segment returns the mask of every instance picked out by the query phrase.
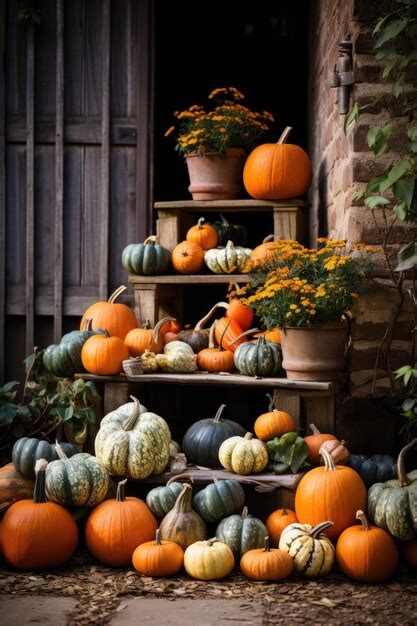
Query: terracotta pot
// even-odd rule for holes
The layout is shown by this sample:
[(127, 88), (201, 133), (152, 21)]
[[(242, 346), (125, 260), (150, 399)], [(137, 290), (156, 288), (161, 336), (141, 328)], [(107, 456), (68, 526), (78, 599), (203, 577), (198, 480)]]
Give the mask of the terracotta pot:
[(245, 154), (243, 149), (228, 149), (225, 155), (213, 153), (208, 153), (203, 156), (193, 153), (186, 155), (186, 160), (191, 184), (188, 189), (194, 200), (219, 200), (232, 199), (236, 198), (240, 190), (243, 167), (245, 159)]
[(346, 350), (348, 343), (348, 324), (343, 322), (323, 326), (313, 327), (287, 327), (281, 330), (281, 344), (283, 355), (283, 367), (286, 371), (288, 379), (318, 381), (329, 381), (338, 380), (344, 368)]

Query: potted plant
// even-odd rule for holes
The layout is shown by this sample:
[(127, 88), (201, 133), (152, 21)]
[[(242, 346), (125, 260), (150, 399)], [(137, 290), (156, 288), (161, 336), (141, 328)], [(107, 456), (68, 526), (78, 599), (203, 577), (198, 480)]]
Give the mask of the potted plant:
[(337, 380), (343, 370), (346, 351), (349, 339), (349, 312), (359, 294), (365, 290), (371, 270), (370, 254), (375, 248), (359, 244), (348, 247), (344, 241), (334, 241), (318, 238), (318, 248), (309, 249), (294, 241), (282, 240), (274, 243), (271, 256), (249, 269), (252, 279), (250, 284), (231, 294), (253, 308), (267, 329), (280, 327), (284, 367), (288, 378), (302, 380)]
[(246, 97), (235, 87), (221, 87), (213, 90), (208, 96), (211, 106), (206, 110), (202, 105), (194, 105), (183, 111), (173, 113), (176, 121), (165, 133), (166, 137), (176, 135), (176, 150), (185, 156), (190, 179), (189, 190), (194, 200), (219, 200), (235, 198), (240, 190), (240, 182), (246, 154), (256, 145), (274, 120), (273, 116), (265, 110), (261, 113), (253, 111), (240, 102)]

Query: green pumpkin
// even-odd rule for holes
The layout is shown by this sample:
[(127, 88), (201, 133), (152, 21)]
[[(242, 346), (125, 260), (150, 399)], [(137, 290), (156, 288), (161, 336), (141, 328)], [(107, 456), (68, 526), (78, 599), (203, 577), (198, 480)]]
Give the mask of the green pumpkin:
[(216, 229), (218, 237), (218, 246), (225, 246), (230, 239), (236, 246), (246, 246), (247, 238), (247, 229), (243, 225), (233, 224), (229, 223), (227, 219), (220, 213), (221, 221), (216, 221), (210, 224)]
[(206, 265), (213, 273), (220, 274), (240, 273), (244, 271), (247, 263), (251, 259), (252, 249), (239, 246), (234, 246), (233, 242), (229, 240), (225, 247), (219, 247), (211, 249), (205, 252), (204, 259)]
[(165, 274), (171, 265), (171, 254), (169, 250), (158, 243), (158, 238), (155, 236), (149, 236), (143, 243), (135, 244), (130, 244), (122, 251), (122, 264), (125, 269), (132, 274), (145, 275), (156, 275)]
[(216, 530), (216, 538), (220, 541), (228, 545), (232, 550), (237, 561), (247, 552), (253, 549), (262, 548), (268, 535), (268, 531), (264, 523), (260, 520), (249, 515), (247, 507), (245, 507), (240, 515), (233, 515), (221, 521)]
[[(33, 438), (22, 437), (15, 442), (12, 452), (12, 461), (17, 471), (26, 476), (31, 478), (35, 478), (35, 463), (40, 459), (44, 459), (49, 462), (53, 461), (58, 459), (58, 454), (54, 445), (44, 440)], [(77, 446), (73, 444), (61, 442), (60, 444), (67, 457), (71, 457), (79, 452)]]
[(60, 445), (56, 444), (56, 449), (59, 459), (48, 464), (46, 471), (46, 493), (49, 500), (65, 506), (83, 506), (94, 507), (105, 499), (109, 489), (109, 475), (105, 468), (100, 464), (97, 458), (87, 453), (80, 453), (68, 458)]
[(213, 483), (208, 485), (194, 496), (193, 501), (193, 506), (206, 523), (216, 523), (228, 516), (241, 510), (245, 502), (245, 496), (243, 488), (237, 481), (229, 479), (223, 480), (214, 479)]
[(68, 333), (63, 336), (60, 343), (51, 345), (46, 348), (43, 355), (43, 362), (47, 370), (54, 375), (58, 377), (72, 377), (75, 373), (85, 371), (81, 359), (81, 355), (82, 347), (89, 337), (95, 334), (105, 332), (100, 330), (92, 330), (91, 325), (91, 320), (88, 319), (85, 330), (75, 330)]
[(283, 374), (282, 363), (282, 353), (281, 346), (277, 343), (266, 341), (262, 335), (255, 343), (247, 342), (239, 345), (234, 354), (234, 360), (236, 368), (244, 375), (262, 377), (271, 377)]
[(162, 519), (168, 512), (172, 510), (179, 495), (183, 488), (183, 484), (177, 480), (183, 475), (173, 477), (167, 482), (165, 486), (161, 486), (154, 488), (148, 492), (146, 499), (146, 504), (151, 511), (157, 518)]
[(417, 443), (417, 438), (402, 449), (398, 457), (397, 464), (398, 479), (389, 480), (383, 483), (375, 483), (368, 491), (368, 512), (371, 522), (389, 532), (392, 536), (401, 541), (407, 541), (417, 537), (417, 469), (407, 474), (404, 465), (404, 458), (409, 449)]
[(146, 410), (137, 399), (132, 396), (133, 402), (125, 404), (107, 415), (102, 419), (95, 441), (95, 452), (98, 459), (111, 475), (142, 479), (154, 474), (159, 475), (164, 471), (169, 461), (169, 446), (171, 439), (170, 431), (168, 425), (162, 417)]
[(221, 405), (214, 418), (200, 420), (191, 425), (184, 435), (182, 446), (183, 451), (188, 461), (200, 466), (213, 468), (220, 467), (218, 455), (221, 444), (227, 439), (236, 435), (244, 436), (248, 431), (235, 421), (220, 418), (221, 417), (226, 405)]

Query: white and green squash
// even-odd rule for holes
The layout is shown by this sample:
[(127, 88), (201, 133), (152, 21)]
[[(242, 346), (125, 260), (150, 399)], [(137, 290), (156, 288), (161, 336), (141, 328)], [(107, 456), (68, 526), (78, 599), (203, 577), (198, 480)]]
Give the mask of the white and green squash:
[(255, 343), (247, 342), (240, 344), (234, 352), (234, 359), (235, 365), (240, 373), (248, 376), (265, 377), (271, 377), (283, 374), (282, 363), (282, 353), (281, 346), (274, 342), (266, 341), (264, 337), (260, 336)]
[(225, 247), (219, 247), (208, 250), (203, 257), (206, 265), (213, 273), (220, 274), (225, 274), (240, 273), (244, 272), (246, 264), (251, 259), (252, 249), (234, 245), (232, 241), (229, 240)]
[(301, 575), (312, 578), (323, 576), (329, 573), (333, 565), (335, 557), (335, 549), (330, 539), (323, 531), (334, 523), (330, 521), (325, 521), (314, 527), (309, 524), (302, 524), (296, 523), (288, 525), (282, 532), (279, 543), (279, 549), (288, 553), (293, 557), (294, 571)]
[(156, 354), (156, 360), (159, 368), (166, 372), (177, 373), (191, 373), (197, 370), (197, 356), (187, 344), (183, 342), (173, 342), (178, 345), (173, 347), (168, 343), (165, 347), (164, 354)]

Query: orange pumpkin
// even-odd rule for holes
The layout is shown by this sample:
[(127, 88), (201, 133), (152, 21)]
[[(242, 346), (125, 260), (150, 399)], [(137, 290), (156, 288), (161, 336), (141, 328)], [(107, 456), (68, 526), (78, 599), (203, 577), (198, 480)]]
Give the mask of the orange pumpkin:
[(166, 320), (161, 327), (160, 332), (160, 334), (165, 338), (166, 333), (170, 333), (175, 334), (181, 331), (182, 327), (181, 323), (180, 323), (177, 319), (173, 318), (168, 317), (170, 318), (165, 318)]
[(34, 481), (17, 471), (13, 463), (10, 463), (0, 468), (0, 506), (5, 502), (12, 502), (30, 498), (33, 493), (34, 487)]
[(277, 328), (273, 328), (264, 332), (264, 336), (266, 341), (273, 342), (279, 344), (281, 344), (281, 333), (279, 329)]
[(289, 577), (293, 570), (293, 559), (288, 553), (278, 549), (271, 549), (269, 545), (269, 538), (265, 536), (265, 548), (250, 550), (243, 555), (240, 562), (240, 567), (243, 574), (251, 580), (260, 581), (276, 581)]
[[(327, 450), (336, 464), (345, 465), (347, 464), (350, 458), (350, 453), (346, 446), (344, 440), (340, 441), (336, 439), (334, 440), (329, 440), (324, 442), (320, 448), (320, 450), (324, 449)], [(320, 463), (324, 463), (322, 459), (320, 459)]]
[(209, 338), (209, 347), (200, 351), (198, 354), (197, 361), (198, 367), (202, 370), (213, 373), (222, 372), (233, 372), (235, 369), (233, 352), (228, 350), (224, 350), (222, 346), (223, 341), (223, 337), (228, 327), (226, 327), (219, 343), (218, 347), (215, 346), (214, 337), (215, 328), (217, 323), (216, 320), (211, 326)]
[(322, 445), (325, 441), (338, 440), (335, 436), (331, 434), (324, 434), (320, 432), (314, 424), (310, 424), (310, 428), (313, 434), (305, 437), (304, 440), (307, 445), (309, 453), (307, 459), (310, 464), (317, 465), (320, 461), (320, 449)]
[[(233, 319), (228, 319), (228, 317), (223, 317), (218, 319), (215, 328), (215, 339), (218, 345), (222, 340), (222, 345), (224, 349), (234, 352), (240, 344), (246, 342), (247, 340), (243, 333), (241, 326)], [(229, 304), (222, 302), (217, 302), (198, 323), (195, 329), (204, 327), (204, 326), (218, 308), (227, 308)], [(249, 333), (249, 330), (244, 332)]]
[(92, 329), (98, 329), (107, 330), (110, 335), (118, 337), (123, 340), (128, 332), (137, 326), (137, 322), (134, 312), (127, 305), (115, 302), (118, 297), (127, 289), (122, 285), (109, 297), (108, 301), (101, 301), (94, 304), (87, 308), (81, 320), (80, 329), (84, 330), (87, 320), (92, 319)]
[(118, 374), (122, 369), (122, 364), (124, 360), (129, 358), (129, 351), (122, 339), (117, 336), (111, 336), (106, 330), (106, 334), (97, 334), (92, 336), (84, 343), (81, 353), (81, 359), (85, 370), (93, 374), (106, 376)]
[(273, 239), (275, 235), (268, 235), (263, 241), (263, 243), (254, 248), (252, 252), (250, 260), (252, 265), (255, 266), (266, 262), (270, 260), (275, 257), (276, 251), (276, 244)]
[(402, 554), (407, 564), (413, 569), (417, 569), (417, 540), (415, 539), (410, 541), (402, 543)]
[(181, 274), (194, 274), (200, 272), (204, 265), (204, 250), (196, 243), (185, 241), (183, 241), (175, 247), (172, 253), (172, 259), (173, 267)]
[(35, 469), (36, 476), (33, 500), (21, 500), (12, 504), (3, 517), (1, 528), (2, 540), (2, 549), (4, 557), (13, 567), (24, 570), (47, 569), (63, 566), (68, 562), (76, 548), (78, 540), (78, 531), (75, 521), (67, 510), (60, 505), (46, 501), (45, 488), (45, 472), (47, 465), (47, 460), (41, 459), (36, 462)]
[(355, 517), (360, 520), (361, 524), (352, 526), (343, 531), (338, 540), (336, 547), (336, 556), (343, 573), (351, 579), (359, 582), (374, 583), (385, 581), (393, 575), (398, 565), (398, 550), (395, 542), (389, 533), (385, 530), (375, 526), (371, 526), (363, 511), (358, 510)]
[(218, 237), (217, 232), (214, 227), (207, 223), (205, 223), (205, 218), (199, 218), (197, 224), (188, 230), (186, 237), (186, 241), (191, 242), (197, 244), (205, 251), (214, 248), (218, 245)]
[(325, 520), (332, 520), (333, 524), (326, 532), (331, 539), (337, 539), (344, 530), (355, 523), (356, 511), (364, 509), (366, 505), (367, 491), (362, 479), (356, 471), (349, 467), (339, 465), (335, 465), (330, 455), (326, 450), (321, 450), (324, 461), (324, 466), (315, 468), (305, 474), (297, 487), (295, 499), (295, 512), (300, 523), (315, 526)]
[(104, 564), (114, 567), (128, 567), (132, 562), (132, 557), (137, 546), (151, 540), (155, 535), (158, 526), (156, 520), (144, 502), (136, 497), (126, 497), (124, 487), (128, 479), (118, 482), (116, 498), (107, 500), (98, 505), (89, 516), (86, 524), (85, 535), (87, 546), (92, 555)]
[(300, 197), (306, 193), (311, 183), (312, 177), (312, 169), (309, 157), (301, 147), (286, 143), (292, 127), (286, 127), (276, 144), (264, 144), (257, 147), (250, 153), (246, 161), (243, 174), (244, 185), (249, 195), (256, 199), (277, 200)]
[(155, 353), (159, 353), (163, 350), (164, 344), (164, 338), (162, 332), (162, 328), (168, 323), (175, 321), (174, 318), (166, 317), (161, 320), (155, 325), (154, 329), (150, 328), (149, 320), (146, 321), (145, 325), (141, 328), (132, 329), (125, 337), (125, 343), (129, 351), (130, 355), (134, 357), (142, 355), (147, 349)]
[(157, 577), (162, 577), (174, 575), (182, 569), (184, 560), (184, 552), (179, 545), (171, 541), (161, 541), (159, 528), (156, 532), (155, 540), (143, 543), (136, 548), (132, 557), (132, 562), (135, 569), (140, 573), (146, 576)]
[(289, 525), (298, 522), (298, 519), (294, 511), (284, 508), (275, 511), (268, 516), (266, 523), (272, 547), (278, 547), (282, 531)]
[(277, 436), (281, 436), (288, 432), (294, 432), (296, 425), (293, 419), (287, 412), (278, 410), (276, 409), (273, 397), (269, 394), (266, 395), (270, 402), (269, 403), (268, 412), (261, 415), (255, 420), (254, 429), (257, 437), (263, 441), (267, 441), (272, 439)]

